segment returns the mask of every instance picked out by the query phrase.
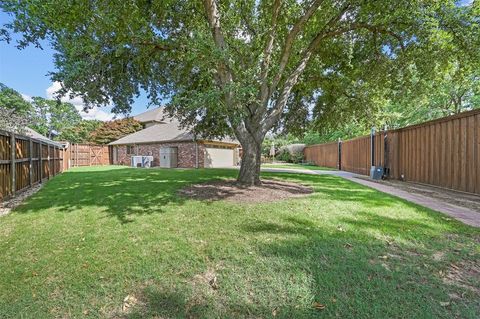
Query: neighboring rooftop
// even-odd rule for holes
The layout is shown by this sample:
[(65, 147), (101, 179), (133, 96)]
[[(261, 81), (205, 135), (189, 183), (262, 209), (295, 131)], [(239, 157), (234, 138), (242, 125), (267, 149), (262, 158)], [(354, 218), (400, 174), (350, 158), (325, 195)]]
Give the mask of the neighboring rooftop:
[(166, 112), (165, 112), (163, 107), (157, 107), (155, 108), (139, 114), (133, 117), (136, 120), (142, 123), (155, 122), (164, 123), (168, 123), (174, 121), (174, 120), (170, 118)]
[(62, 144), (58, 142), (56, 142), (44, 136), (32, 129), (28, 127), (26, 127), (24, 132), (26, 133), (24, 135), (35, 139), (50, 143), (51, 144), (55, 144), (58, 146), (62, 146)]
[(193, 134), (184, 129), (180, 128), (178, 123), (171, 122), (173, 123), (160, 123), (146, 128), (137, 132), (128, 135), (115, 141), (110, 143), (109, 145), (139, 144), (142, 143), (165, 142), (166, 141), (188, 141), (193, 140), (194, 137)]
[[(187, 128), (181, 128), (180, 124), (176, 119), (171, 117), (165, 112), (163, 107), (158, 107), (132, 117), (143, 124), (148, 123), (154, 123), (141, 130), (123, 137), (113, 142), (109, 143), (109, 145), (118, 145), (150, 143), (165, 142), (169, 142), (190, 141), (194, 140), (194, 134)], [(227, 138), (220, 141), (227, 143), (238, 144), (238, 141)]]

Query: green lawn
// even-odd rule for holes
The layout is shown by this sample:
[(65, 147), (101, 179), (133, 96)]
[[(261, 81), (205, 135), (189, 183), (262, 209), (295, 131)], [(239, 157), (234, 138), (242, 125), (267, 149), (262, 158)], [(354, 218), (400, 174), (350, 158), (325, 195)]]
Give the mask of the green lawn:
[[(478, 318), (480, 314), (478, 273), (480, 230), (463, 225), (437, 213), (333, 176), (269, 173), (263, 177), (275, 176), (311, 185), (316, 190), (311, 196), (274, 203), (242, 205), (223, 201), (203, 202), (179, 198), (175, 191), (187, 184), (236, 176), (234, 170), (148, 170), (117, 167), (73, 169), (56, 177), (24, 205), (0, 220), (0, 318), (333, 318)], [(126, 295), (138, 299), (130, 313), (122, 313), (122, 304)], [(312, 305), (316, 302), (325, 305), (325, 310), (317, 310)]]
[(313, 170), (335, 170), (337, 169), (324, 167), (314, 165), (302, 164), (282, 163), (265, 163), (267, 164), (262, 164), (262, 167), (269, 168), (285, 168), (294, 169)]

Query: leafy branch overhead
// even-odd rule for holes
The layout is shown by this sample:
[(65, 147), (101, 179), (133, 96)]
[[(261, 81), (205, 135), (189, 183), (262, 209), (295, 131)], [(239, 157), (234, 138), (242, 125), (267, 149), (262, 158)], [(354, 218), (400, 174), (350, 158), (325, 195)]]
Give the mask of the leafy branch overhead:
[(479, 50), (478, 3), (462, 7), (457, 6), (454, 1), (372, 1), (312, 0), (308, 1), (256, 0), (219, 1), (213, 0), (191, 1), (109, 1), (79, 2), (27, 0), (2, 2), (1, 7), (17, 17), (9, 29), (21, 32), (24, 36), (19, 46), (29, 43), (40, 44), (40, 40), (47, 39), (58, 52), (55, 59), (56, 68), (51, 78), (64, 84), (64, 91), (80, 95), (89, 105), (114, 103), (116, 112), (128, 112), (135, 97), (145, 90), (152, 104), (161, 104), (168, 98), (167, 110), (181, 119), (183, 125), (193, 126), (198, 133), (206, 137), (235, 135), (244, 149), (239, 180), (247, 184), (259, 183), (260, 145), (268, 131), (310, 121), (320, 126), (331, 124), (352, 115), (357, 118), (370, 117), (381, 101), (400, 98), (417, 88), (415, 78), (433, 78), (435, 73), (451, 62), (450, 56), (468, 50), (468, 63), (477, 63)]

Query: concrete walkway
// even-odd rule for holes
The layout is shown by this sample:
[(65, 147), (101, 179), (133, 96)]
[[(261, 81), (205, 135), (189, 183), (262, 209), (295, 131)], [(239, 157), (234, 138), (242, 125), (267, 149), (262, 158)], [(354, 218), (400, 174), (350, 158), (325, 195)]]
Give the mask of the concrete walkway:
[(480, 227), (480, 212), (465, 207), (461, 207), (438, 199), (433, 199), (424, 195), (411, 193), (391, 186), (367, 180), (362, 176), (352, 173), (343, 171), (327, 170), (307, 170), (283, 168), (263, 168), (260, 170), (267, 172), (283, 172), (300, 173), (314, 175), (332, 175), (341, 177), (351, 181), (377, 190), (403, 199), (445, 214), (466, 224), (476, 227)]

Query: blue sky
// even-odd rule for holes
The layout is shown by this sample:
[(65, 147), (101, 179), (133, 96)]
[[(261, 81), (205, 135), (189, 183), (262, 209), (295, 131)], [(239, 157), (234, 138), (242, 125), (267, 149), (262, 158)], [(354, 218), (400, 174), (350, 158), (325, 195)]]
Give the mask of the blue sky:
[[(30, 46), (22, 50), (16, 49), (14, 40), (9, 44), (0, 40), (0, 82), (14, 89), (26, 97), (38, 96), (47, 98), (51, 98), (52, 94), (59, 86), (59, 84), (53, 84), (47, 73), (55, 70), (53, 62), (53, 51), (46, 42), (43, 50)], [(81, 112), (81, 115), (85, 118), (90, 119), (94, 118), (102, 120), (107, 120), (113, 117), (109, 108), (103, 107), (93, 109), (87, 113)], [(146, 96), (140, 96), (132, 107), (132, 114), (137, 114), (147, 110), (147, 106), (148, 102)], [(0, 24), (3, 24), (11, 19), (6, 13), (0, 11)], [(80, 110), (82, 107), (82, 102), (79, 98), (70, 101)], [(18, 36), (13, 37), (18, 39)]]

